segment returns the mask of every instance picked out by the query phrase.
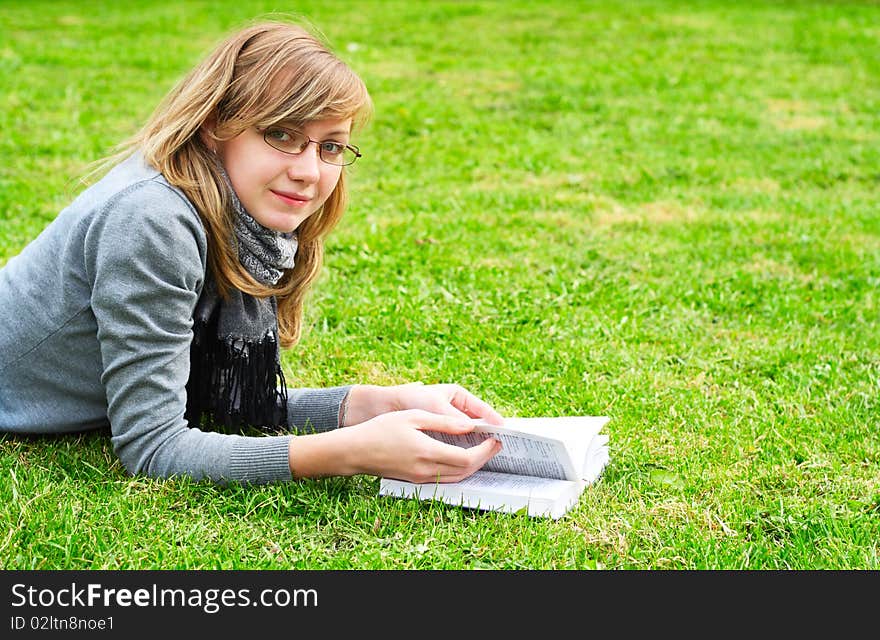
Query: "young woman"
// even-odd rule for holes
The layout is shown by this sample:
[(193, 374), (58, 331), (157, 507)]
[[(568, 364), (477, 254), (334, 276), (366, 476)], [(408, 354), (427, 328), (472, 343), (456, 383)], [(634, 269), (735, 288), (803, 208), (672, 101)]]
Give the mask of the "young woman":
[[(369, 474), (421, 482), (461, 480), (495, 455), (500, 445), (491, 439), (469, 449), (443, 444), (421, 431), (467, 432), (476, 417), (500, 424), (503, 420), (490, 406), (458, 385), (343, 386), (337, 388), (286, 390), (278, 348), (292, 346), (300, 338), (303, 300), (321, 265), (324, 239), (338, 221), (345, 206), (345, 167), (362, 155), (351, 142), (352, 131), (370, 114), (371, 98), (359, 77), (308, 31), (280, 21), (247, 27), (224, 41), (172, 91), (102, 179), (83, 192), (30, 244), (0, 270), (0, 430), (21, 433), (61, 433), (110, 426), (113, 447), (128, 472), (161, 477), (184, 474), (198, 479), (260, 483), (304, 477)], [(246, 426), (261, 427), (268, 435), (242, 435)]]

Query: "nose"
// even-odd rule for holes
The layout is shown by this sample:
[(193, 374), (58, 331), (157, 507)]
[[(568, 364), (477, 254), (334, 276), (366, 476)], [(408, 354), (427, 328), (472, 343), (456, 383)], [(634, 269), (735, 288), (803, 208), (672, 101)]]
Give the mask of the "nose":
[(319, 149), (316, 142), (314, 148), (310, 142), (303, 151), (295, 155), (289, 155), (288, 160), (287, 175), (291, 180), (309, 183), (317, 183), (320, 177), (320, 169), (322, 161), (319, 156)]

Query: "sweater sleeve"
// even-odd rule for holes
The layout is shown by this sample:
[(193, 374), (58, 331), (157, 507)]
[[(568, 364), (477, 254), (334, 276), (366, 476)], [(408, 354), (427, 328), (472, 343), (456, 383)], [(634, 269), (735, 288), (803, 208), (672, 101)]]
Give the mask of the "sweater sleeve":
[(185, 475), (197, 479), (207, 478), (218, 483), (233, 481), (260, 483), (291, 479), (288, 459), (289, 435), (257, 437), (222, 434), (190, 428), (184, 418), (186, 402), (185, 386), (189, 376), (192, 314), (205, 275), (206, 239), (199, 218), (186, 199), (168, 186), (153, 180), (135, 184), (112, 199), (95, 219), (85, 239), (85, 268), (92, 288), (91, 305), (96, 318), (103, 372), (101, 380), (106, 391), (113, 448), (128, 471), (158, 477)]
[(351, 388), (351, 385), (318, 389), (289, 389), (287, 411), (288, 425), (300, 433), (308, 433), (332, 430), (339, 427), (339, 416), (341, 404)]

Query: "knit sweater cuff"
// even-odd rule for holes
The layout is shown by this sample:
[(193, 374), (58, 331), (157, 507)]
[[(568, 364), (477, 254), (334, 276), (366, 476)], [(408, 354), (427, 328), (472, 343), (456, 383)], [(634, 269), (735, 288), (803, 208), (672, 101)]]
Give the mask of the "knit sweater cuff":
[(339, 427), (339, 415), (341, 403), (351, 388), (351, 385), (316, 389), (288, 389), (288, 426), (295, 432), (301, 434), (333, 430)]
[(288, 481), (292, 479), (289, 463), (289, 446), (293, 436), (265, 436), (263, 437), (241, 437), (232, 447), (230, 463), (230, 471), (233, 478), (244, 483), (262, 484), (279, 481)]

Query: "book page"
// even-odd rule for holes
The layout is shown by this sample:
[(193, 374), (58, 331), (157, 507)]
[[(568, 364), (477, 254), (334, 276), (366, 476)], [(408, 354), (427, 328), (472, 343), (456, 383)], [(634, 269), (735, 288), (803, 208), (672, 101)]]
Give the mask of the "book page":
[[(563, 416), (561, 417), (506, 417), (504, 427), (518, 431), (556, 437), (570, 441), (588, 441), (601, 431), (602, 427), (610, 421), (608, 416)], [(478, 420), (477, 424), (483, 425), (487, 423)]]
[(607, 447), (602, 447), (591, 453), (590, 457), (585, 468), (584, 477), (584, 481), (590, 484), (596, 481), (603, 471), (609, 462), (609, 456)]
[(542, 477), (509, 474), (487, 471), (485, 468), (456, 483), (443, 483), (447, 484), (454, 484), (460, 488), (500, 493), (523, 494), (536, 498), (555, 499), (563, 491), (568, 491), (570, 482)]
[(382, 478), (378, 495), (401, 497), (413, 497), (423, 500), (439, 500), (452, 505), (489, 510), (515, 512), (525, 508), (530, 516), (560, 517), (576, 504), (585, 483), (578, 481), (568, 481), (526, 476), (519, 476), (480, 470), (460, 482), (450, 483), (430, 483), (418, 484)]
[(501, 441), (503, 449), (481, 468), (488, 471), (563, 480), (580, 480), (582, 461), (574, 462), (564, 442), (559, 439), (537, 434), (520, 432), (514, 429), (480, 423), (473, 432), (465, 434), (453, 434), (431, 431), (424, 431), (428, 435), (448, 444), (469, 448), (480, 444), (488, 437), (493, 437)]
[[(561, 417), (516, 417), (506, 418), (504, 427), (518, 432), (534, 434), (561, 440), (567, 448), (581, 479), (594, 478), (595, 473), (591, 459), (595, 450), (604, 448), (607, 452), (608, 435), (598, 434), (611, 418), (605, 416), (563, 416)], [(481, 428), (491, 426), (483, 422), (478, 422)]]

